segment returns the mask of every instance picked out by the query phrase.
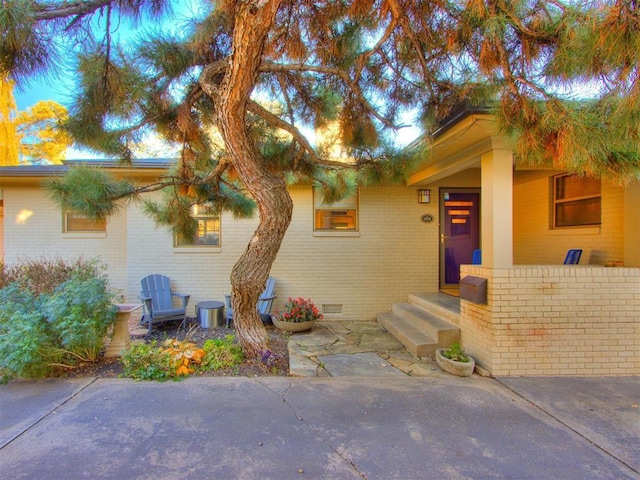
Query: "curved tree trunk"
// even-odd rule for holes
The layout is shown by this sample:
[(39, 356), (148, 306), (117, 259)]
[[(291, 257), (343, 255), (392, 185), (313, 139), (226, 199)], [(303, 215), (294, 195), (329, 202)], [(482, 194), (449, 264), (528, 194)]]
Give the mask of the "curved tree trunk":
[[(256, 355), (269, 346), (266, 331), (256, 310), (256, 303), (263, 289), (291, 219), (293, 204), (283, 179), (270, 173), (261, 156), (247, 134), (245, 116), (247, 102), (254, 87), (266, 38), (271, 28), (281, 0), (271, 0), (267, 2), (244, 2), (237, 8), (233, 40), (233, 53), (223, 81), (219, 89), (205, 88), (206, 92), (214, 95), (219, 124), (229, 155), (239, 176), (258, 205), (260, 222), (245, 251), (233, 268), (231, 278), (234, 314), (234, 322), (242, 348), (247, 355)], [(260, 8), (247, 3), (265, 3)]]

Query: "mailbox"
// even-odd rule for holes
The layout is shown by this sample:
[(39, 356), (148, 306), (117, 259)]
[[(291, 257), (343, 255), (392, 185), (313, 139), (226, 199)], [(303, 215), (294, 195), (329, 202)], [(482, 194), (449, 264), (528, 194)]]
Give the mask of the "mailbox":
[(460, 298), (477, 304), (487, 304), (487, 279), (485, 278), (469, 275), (464, 277), (460, 281)]

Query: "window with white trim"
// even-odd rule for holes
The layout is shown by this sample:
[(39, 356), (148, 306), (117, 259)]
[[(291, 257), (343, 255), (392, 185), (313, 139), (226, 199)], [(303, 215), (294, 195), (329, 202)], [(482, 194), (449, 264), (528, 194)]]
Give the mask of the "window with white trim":
[(93, 219), (80, 213), (69, 210), (63, 212), (63, 233), (76, 233), (99, 232), (106, 232), (106, 219)]
[(193, 237), (189, 238), (178, 234), (175, 235), (175, 245), (178, 247), (203, 247), (220, 246), (220, 215), (218, 211), (206, 205), (193, 205), (191, 208), (191, 215), (197, 222), (197, 230)]
[(553, 228), (600, 226), (601, 222), (601, 180), (566, 174), (553, 177)]
[(325, 203), (323, 194), (319, 189), (313, 188), (314, 204), (314, 231), (358, 231), (358, 194), (352, 195), (334, 203)]

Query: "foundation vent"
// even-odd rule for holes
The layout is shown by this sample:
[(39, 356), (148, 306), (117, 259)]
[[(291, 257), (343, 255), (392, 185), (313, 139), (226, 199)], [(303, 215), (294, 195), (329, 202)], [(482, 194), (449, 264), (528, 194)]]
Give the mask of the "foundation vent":
[(322, 306), (323, 314), (326, 315), (341, 315), (342, 313), (342, 304), (323, 304)]

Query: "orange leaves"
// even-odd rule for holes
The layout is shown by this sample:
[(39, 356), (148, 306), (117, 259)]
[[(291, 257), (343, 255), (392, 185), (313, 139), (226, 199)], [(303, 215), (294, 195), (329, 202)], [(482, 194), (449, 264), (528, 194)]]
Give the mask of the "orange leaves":
[(198, 348), (194, 343), (183, 341), (179, 341), (175, 339), (169, 339), (164, 342), (163, 352), (169, 354), (171, 358), (171, 364), (176, 370), (177, 376), (188, 375), (194, 372), (193, 365), (196, 364), (201, 364), (206, 354), (205, 350)]

